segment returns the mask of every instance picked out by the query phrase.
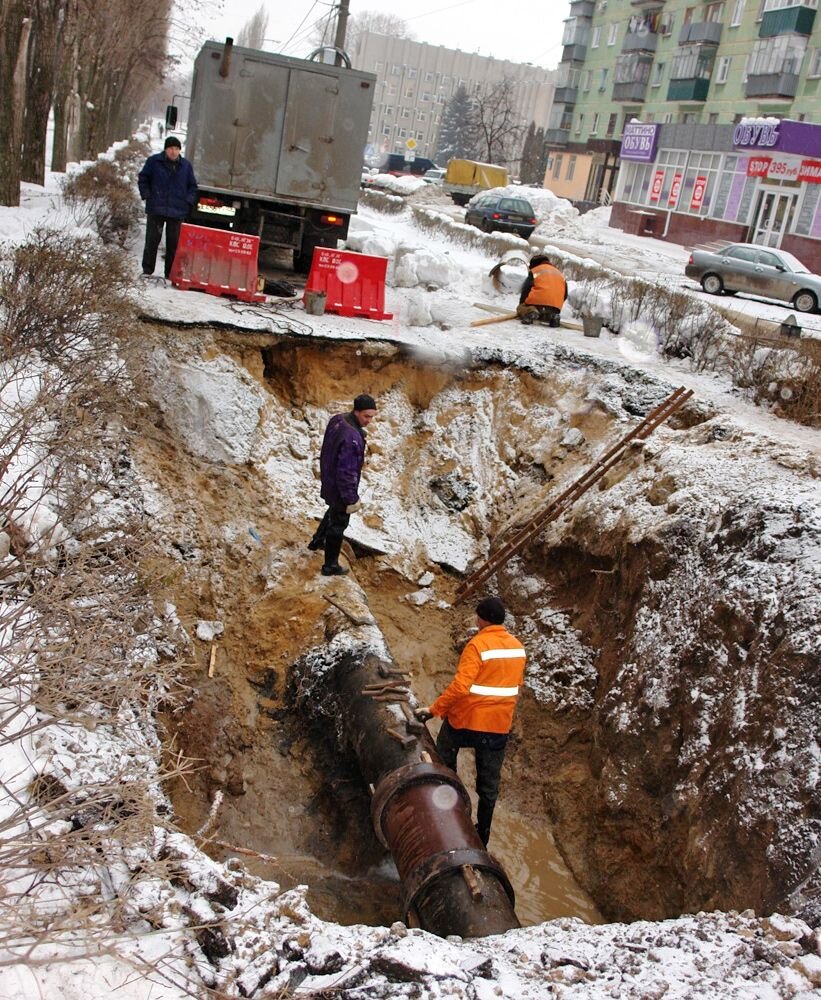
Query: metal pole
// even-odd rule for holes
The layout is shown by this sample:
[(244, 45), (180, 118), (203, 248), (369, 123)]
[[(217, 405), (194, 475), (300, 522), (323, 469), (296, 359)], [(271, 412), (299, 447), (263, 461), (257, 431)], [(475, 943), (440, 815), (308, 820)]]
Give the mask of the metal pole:
[(339, 66), (342, 65), (342, 59), (339, 50), (344, 50), (345, 46), (347, 23), (349, 12), (349, 0), (340, 0), (339, 5), (335, 40), (334, 44), (337, 51), (335, 58), (335, 65)]

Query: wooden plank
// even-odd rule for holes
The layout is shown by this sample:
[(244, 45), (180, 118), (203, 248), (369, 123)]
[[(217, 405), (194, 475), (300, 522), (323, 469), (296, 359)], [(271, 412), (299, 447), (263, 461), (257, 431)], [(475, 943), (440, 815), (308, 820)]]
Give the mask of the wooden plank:
[(475, 327), (502, 322), (518, 318), (518, 314), (515, 312), (485, 318), (471, 322), (471, 327)]

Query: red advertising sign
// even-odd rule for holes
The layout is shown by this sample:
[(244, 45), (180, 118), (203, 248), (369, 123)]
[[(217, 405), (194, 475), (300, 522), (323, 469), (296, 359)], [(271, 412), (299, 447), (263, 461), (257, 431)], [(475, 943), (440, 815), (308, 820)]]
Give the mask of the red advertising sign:
[(664, 170), (657, 170), (654, 175), (650, 193), (650, 201), (655, 202), (659, 200), (663, 184), (664, 176)]
[(803, 160), (800, 165), (798, 179), (800, 182), (821, 183), (821, 161), (817, 160)]
[(694, 183), (690, 207), (690, 211), (700, 211), (704, 197), (707, 181), (706, 176), (697, 176)]
[(668, 206), (675, 206), (679, 195), (682, 177), (681, 172), (676, 172), (673, 179), (668, 200)]
[(766, 177), (772, 161), (772, 157), (764, 156), (751, 156), (748, 161), (747, 166), (747, 176), (754, 177)]

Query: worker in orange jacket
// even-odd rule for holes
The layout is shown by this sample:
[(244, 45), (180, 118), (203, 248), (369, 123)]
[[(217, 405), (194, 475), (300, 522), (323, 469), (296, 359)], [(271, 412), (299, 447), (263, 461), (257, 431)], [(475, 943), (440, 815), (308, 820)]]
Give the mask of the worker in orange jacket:
[(530, 259), (529, 272), (522, 286), (517, 314), (524, 323), (532, 322), (541, 313), (547, 317), (551, 326), (559, 327), (561, 309), (567, 297), (567, 283), (560, 271), (553, 265), (547, 255), (537, 254)]
[(487, 846), (494, 809), (498, 794), (502, 766), (517, 699), (523, 680), (526, 658), (522, 644), (503, 627), (506, 611), (499, 597), (486, 597), (476, 607), (478, 633), (466, 645), (460, 657), (453, 681), (425, 712), (444, 719), (436, 743), (436, 749), (444, 764), (455, 771), (459, 749), (471, 748), (475, 751), (476, 773), (476, 790), (479, 797), (476, 828), (482, 843)]

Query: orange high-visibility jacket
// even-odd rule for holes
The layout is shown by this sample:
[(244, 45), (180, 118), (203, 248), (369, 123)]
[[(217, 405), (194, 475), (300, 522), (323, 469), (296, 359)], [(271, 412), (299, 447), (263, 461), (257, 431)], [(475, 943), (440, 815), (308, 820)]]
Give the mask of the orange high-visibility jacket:
[(522, 644), (501, 625), (488, 625), (467, 643), (461, 655), (454, 680), (430, 707), (432, 714), (446, 719), (455, 729), (469, 729), (482, 732), (505, 733), (509, 732), (517, 699), (523, 680), (526, 658)]
[(550, 264), (545, 263), (532, 267), (533, 285), (525, 300), (525, 304), (551, 306), (560, 310), (568, 294), (566, 282), (560, 271)]

